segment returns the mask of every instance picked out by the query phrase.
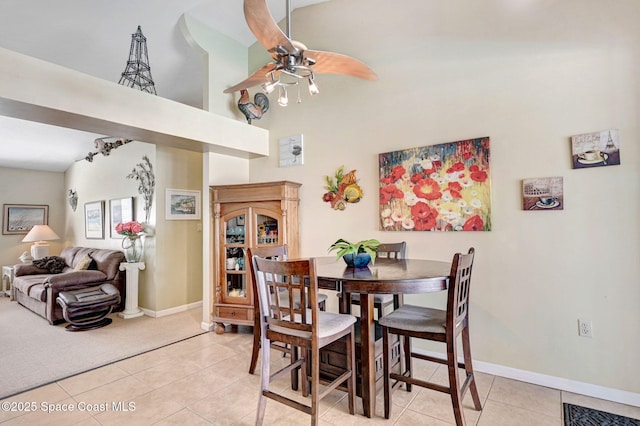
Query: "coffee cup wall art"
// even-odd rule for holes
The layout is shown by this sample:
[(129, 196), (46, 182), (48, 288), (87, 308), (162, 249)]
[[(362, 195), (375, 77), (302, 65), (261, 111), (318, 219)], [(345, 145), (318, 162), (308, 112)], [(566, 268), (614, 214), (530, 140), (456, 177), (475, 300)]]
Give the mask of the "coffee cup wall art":
[(523, 210), (563, 210), (564, 203), (563, 188), (563, 177), (545, 177), (543, 178), (531, 178), (523, 179)]
[(571, 137), (573, 169), (597, 167), (616, 165), (620, 165), (619, 138), (618, 130), (612, 129), (597, 132), (575, 135)]

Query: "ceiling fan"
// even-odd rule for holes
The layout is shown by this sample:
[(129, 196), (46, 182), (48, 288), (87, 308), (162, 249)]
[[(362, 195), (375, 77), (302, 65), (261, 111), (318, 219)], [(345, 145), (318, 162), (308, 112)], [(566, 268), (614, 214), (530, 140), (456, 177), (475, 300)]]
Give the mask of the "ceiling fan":
[[(244, 12), (247, 24), (259, 43), (270, 53), (274, 61), (262, 67), (243, 81), (225, 90), (224, 93), (230, 93), (261, 84), (266, 93), (270, 93), (279, 88), (278, 103), (282, 106), (288, 105), (287, 86), (296, 85), (302, 80), (308, 80), (310, 95), (318, 94), (319, 90), (315, 82), (315, 74), (336, 74), (345, 75), (367, 80), (377, 80), (377, 74), (362, 62), (351, 57), (338, 53), (310, 50), (302, 43), (291, 39), (290, 32), (290, 23), (291, 13), (290, 0), (286, 0), (286, 13), (287, 35), (280, 29), (269, 11), (266, 0), (244, 0)], [(294, 77), (286, 80), (280, 78), (284, 76)], [(298, 92), (298, 103), (301, 101)]]

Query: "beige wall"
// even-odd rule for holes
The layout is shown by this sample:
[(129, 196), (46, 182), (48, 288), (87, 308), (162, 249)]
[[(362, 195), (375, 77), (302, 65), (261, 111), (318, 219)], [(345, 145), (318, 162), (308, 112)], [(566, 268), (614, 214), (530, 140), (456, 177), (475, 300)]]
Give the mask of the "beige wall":
[[(49, 205), (49, 225), (59, 236), (64, 237), (64, 217), (66, 205), (66, 191), (64, 187), (64, 173), (46, 172), (8, 168), (0, 168), (0, 202), (3, 206), (2, 214), (4, 219), (4, 204), (26, 204)], [(20, 263), (19, 256), (25, 251), (29, 252), (32, 243), (23, 243), (22, 240), (26, 235), (0, 235), (0, 265), (8, 266)], [(50, 251), (53, 256), (60, 253), (63, 241), (50, 241), (51, 247)]]
[(202, 220), (165, 220), (166, 189), (201, 190), (202, 182), (202, 154), (193, 152), (158, 146), (157, 154), (157, 214), (155, 274), (150, 304), (156, 310), (163, 310), (178, 306), (185, 306), (202, 300), (203, 281), (202, 250), (203, 245), (202, 232)]
[[(294, 37), (313, 49), (334, 51), (354, 56), (371, 66), (380, 75), (377, 83), (323, 74), (316, 79), (322, 93), (312, 99), (303, 92), (303, 103), (280, 108), (272, 98), (272, 110), (257, 124), (270, 130), (270, 157), (251, 160), (251, 181), (288, 180), (301, 182), (302, 255), (325, 256), (327, 247), (339, 237), (350, 239), (377, 238), (386, 241), (407, 241), (409, 257), (449, 260), (456, 251), (477, 250), (471, 311), (474, 358), (485, 363), (636, 393), (640, 392), (638, 353), (640, 251), (639, 138), (640, 31), (637, 26), (640, 5), (632, 0), (608, 4), (596, 1), (530, 2), (484, 1), (429, 2), (413, 0), (397, 3), (379, 0), (338, 0), (294, 11)], [(493, 231), (480, 233), (383, 232), (378, 230), (378, 153), (483, 136), (491, 137)], [(613, 128), (620, 129), (622, 165), (580, 170), (571, 170), (570, 135)], [(522, 212), (521, 201), (522, 178), (563, 176), (566, 203), (563, 211)], [(349, 205), (345, 211), (333, 211), (322, 199), (325, 175), (332, 175), (340, 165), (356, 170), (365, 194), (361, 203)], [(305, 166), (278, 169), (278, 138), (304, 133)], [(592, 319), (594, 338), (578, 337), (577, 318)], [(254, 70), (264, 62), (262, 47), (252, 46), (250, 62)], [(408, 297), (409, 301), (436, 305), (443, 301), (442, 295)]]

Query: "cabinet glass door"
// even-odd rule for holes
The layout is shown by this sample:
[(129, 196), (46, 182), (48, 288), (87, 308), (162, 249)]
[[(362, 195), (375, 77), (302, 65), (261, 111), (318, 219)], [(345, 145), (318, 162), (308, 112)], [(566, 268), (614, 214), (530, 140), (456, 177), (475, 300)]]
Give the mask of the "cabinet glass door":
[(279, 229), (279, 224), (278, 219), (264, 214), (257, 214), (256, 219), (257, 226), (256, 233), (257, 231), (256, 240), (259, 245), (277, 245), (279, 241), (278, 235)]
[(241, 214), (230, 218), (225, 222), (225, 244), (224, 253), (225, 285), (225, 298), (247, 298), (247, 288), (246, 265), (245, 252), (247, 245), (245, 220), (247, 215)]

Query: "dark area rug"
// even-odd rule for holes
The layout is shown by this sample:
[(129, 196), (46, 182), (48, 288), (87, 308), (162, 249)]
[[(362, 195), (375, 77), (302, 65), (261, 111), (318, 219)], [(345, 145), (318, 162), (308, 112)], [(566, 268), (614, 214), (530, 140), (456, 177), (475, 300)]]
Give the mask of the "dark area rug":
[(640, 420), (589, 408), (566, 403), (563, 404), (565, 426), (640, 426)]

